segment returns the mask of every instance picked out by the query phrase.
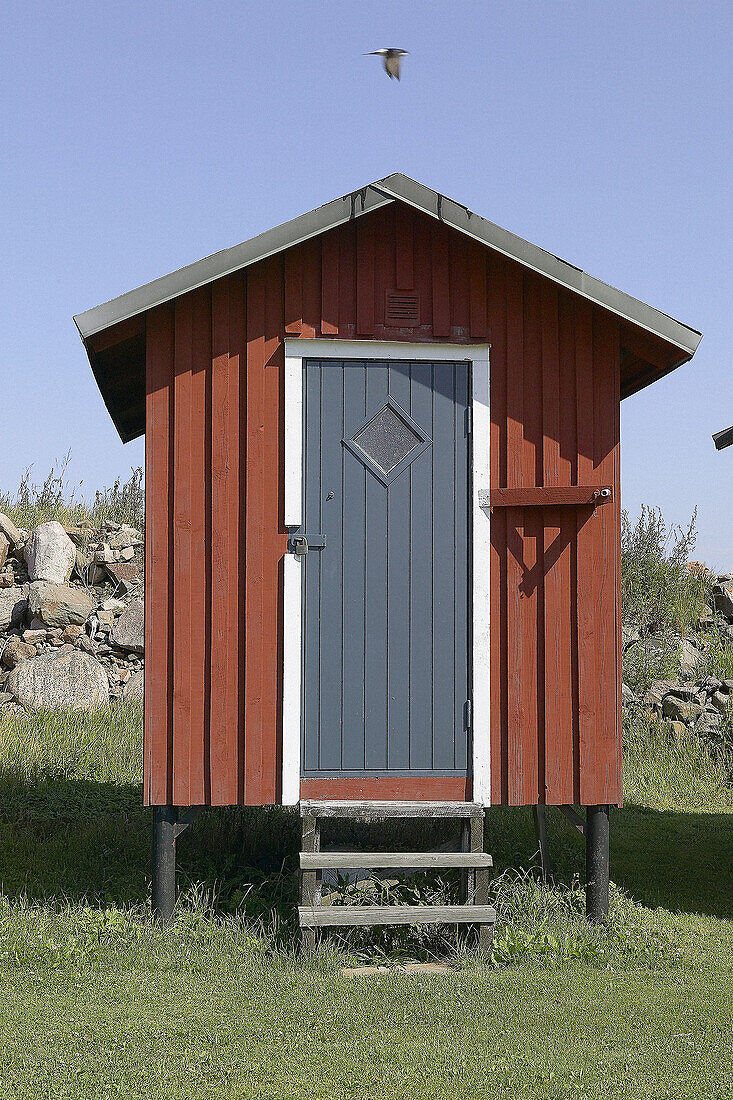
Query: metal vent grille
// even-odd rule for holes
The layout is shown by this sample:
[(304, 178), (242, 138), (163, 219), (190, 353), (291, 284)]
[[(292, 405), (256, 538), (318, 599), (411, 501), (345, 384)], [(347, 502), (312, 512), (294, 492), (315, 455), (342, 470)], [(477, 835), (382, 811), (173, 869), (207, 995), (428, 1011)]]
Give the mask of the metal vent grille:
[(413, 291), (388, 290), (386, 296), (386, 326), (399, 328), (419, 326), (420, 321), (419, 295)]

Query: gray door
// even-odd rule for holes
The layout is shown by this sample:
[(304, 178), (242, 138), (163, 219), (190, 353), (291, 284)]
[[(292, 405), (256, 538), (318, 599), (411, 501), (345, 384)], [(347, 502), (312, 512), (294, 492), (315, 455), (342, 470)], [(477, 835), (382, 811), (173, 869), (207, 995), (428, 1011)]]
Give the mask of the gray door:
[(304, 776), (369, 775), (466, 775), (469, 757), (470, 686), (469, 679), (469, 364), (462, 362), (306, 360), (304, 367), (304, 533), (311, 536), (311, 548), (304, 559), (303, 621), (304, 625), (302, 767)]

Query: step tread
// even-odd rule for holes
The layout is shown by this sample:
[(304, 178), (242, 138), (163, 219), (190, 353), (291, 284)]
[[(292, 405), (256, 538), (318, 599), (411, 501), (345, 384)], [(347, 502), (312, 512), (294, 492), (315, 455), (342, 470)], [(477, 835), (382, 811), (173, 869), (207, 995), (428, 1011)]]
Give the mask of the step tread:
[(382, 818), (400, 817), (423, 818), (465, 818), (483, 814), (483, 805), (471, 802), (424, 801), (398, 801), (304, 800), (300, 802), (300, 815), (330, 818), (361, 818), (365, 817)]
[(298, 910), (300, 927), (359, 926), (412, 924), (465, 923), (495, 924), (496, 912), (494, 907), (479, 905), (413, 906), (382, 906), (300, 906)]
[(419, 867), (449, 868), (453, 867), (468, 868), (487, 868), (493, 866), (492, 856), (486, 853), (454, 852), (338, 852), (329, 851), (316, 853), (300, 852), (300, 869), (309, 870), (332, 868), (396, 868)]

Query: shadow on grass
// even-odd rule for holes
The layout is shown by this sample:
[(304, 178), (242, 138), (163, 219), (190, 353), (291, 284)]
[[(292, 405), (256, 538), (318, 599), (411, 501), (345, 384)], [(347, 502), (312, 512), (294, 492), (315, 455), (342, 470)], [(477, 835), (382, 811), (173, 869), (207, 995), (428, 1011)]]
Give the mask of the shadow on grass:
[(623, 809), (613, 813), (611, 823), (612, 850), (611, 855), (611, 870), (614, 881), (646, 906), (733, 919), (733, 813), (717, 813), (662, 811), (628, 803)]
[[(9, 897), (87, 899), (93, 904), (141, 904), (149, 897), (151, 811), (143, 809), (141, 786), (100, 783), (57, 775), (42, 775), (31, 781), (8, 769), (0, 772), (0, 883)], [(644, 905), (733, 919), (733, 814), (661, 811), (630, 804), (612, 814), (612, 877), (616, 883)], [(266, 918), (276, 911), (282, 921), (292, 923), (296, 903), (299, 829), (297, 809), (236, 807), (206, 811), (177, 842), (180, 886), (198, 882), (214, 896), (222, 913), (242, 906), (250, 916)], [(486, 813), (486, 849), (493, 854), (497, 874), (506, 869), (536, 867), (536, 848), (530, 809), (494, 807)], [(324, 842), (367, 844), (375, 850), (435, 846), (454, 839), (450, 824), (372, 825), (366, 837), (352, 826), (336, 826)], [(583, 872), (584, 847), (582, 838), (556, 810), (550, 810), (548, 820), (555, 878), (567, 882)]]

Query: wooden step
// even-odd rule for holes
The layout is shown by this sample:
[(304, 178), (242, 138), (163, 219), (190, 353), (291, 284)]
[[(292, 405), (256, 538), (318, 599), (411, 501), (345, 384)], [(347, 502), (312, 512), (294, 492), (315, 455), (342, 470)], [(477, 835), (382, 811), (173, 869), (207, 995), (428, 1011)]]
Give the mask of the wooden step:
[(346, 926), (356, 926), (457, 923), (495, 924), (496, 912), (494, 907), (479, 905), (417, 906), (396, 905), (392, 906), (325, 906), (321, 907), (299, 906), (300, 927), (308, 928)]
[(491, 855), (484, 853), (456, 852), (422, 852), (300, 852), (300, 865), (302, 870), (313, 870), (331, 868), (417, 868), (463, 868), (472, 869), (493, 867), (493, 861)]
[(300, 804), (301, 817), (310, 816), (321, 818), (346, 818), (363, 820), (389, 818), (440, 818), (444, 819), (465, 818), (482, 815), (484, 809), (481, 804), (471, 802), (419, 801), (361, 801), (339, 800), (328, 801), (312, 800), (303, 800)]

